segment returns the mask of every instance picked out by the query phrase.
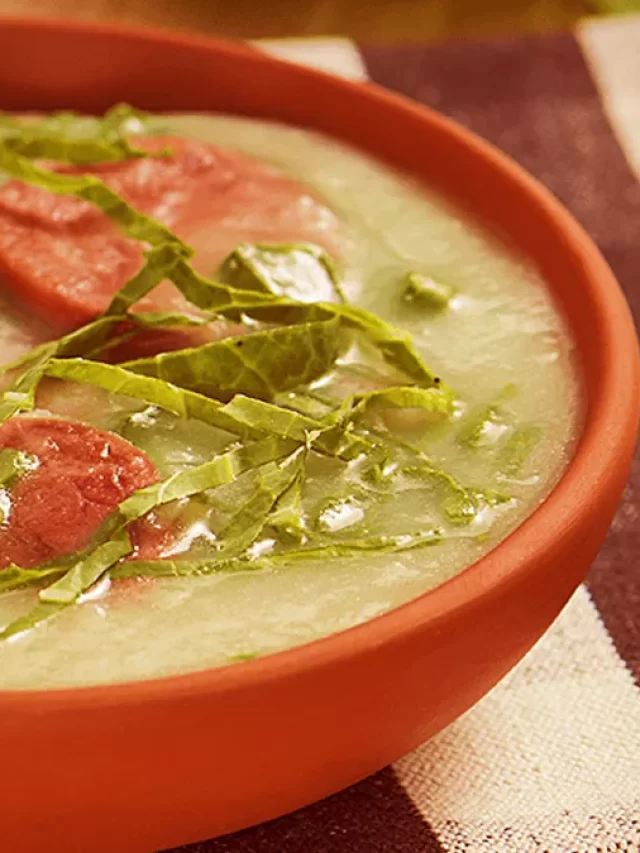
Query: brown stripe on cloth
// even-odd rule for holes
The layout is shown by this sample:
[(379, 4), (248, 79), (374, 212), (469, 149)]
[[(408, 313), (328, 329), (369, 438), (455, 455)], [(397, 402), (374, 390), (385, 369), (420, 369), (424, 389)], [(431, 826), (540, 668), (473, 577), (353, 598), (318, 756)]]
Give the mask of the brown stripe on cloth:
[[(577, 42), (570, 34), (542, 38), (528, 37), (491, 43), (461, 43), (425, 47), (367, 48), (363, 50), (370, 77), (378, 83), (440, 110), (499, 146), (543, 182), (567, 206), (597, 242), (623, 286), (638, 323), (640, 311), (640, 186), (630, 169), (606, 117), (595, 86)], [(640, 463), (637, 459), (617, 518), (587, 581), (592, 595), (619, 652), (640, 684), (640, 573), (635, 562), (640, 551)]]
[(435, 835), (420, 815), (390, 769), (386, 769), (356, 785), (321, 802), (274, 821), (228, 836), (179, 848), (170, 853), (439, 853), (443, 850)]

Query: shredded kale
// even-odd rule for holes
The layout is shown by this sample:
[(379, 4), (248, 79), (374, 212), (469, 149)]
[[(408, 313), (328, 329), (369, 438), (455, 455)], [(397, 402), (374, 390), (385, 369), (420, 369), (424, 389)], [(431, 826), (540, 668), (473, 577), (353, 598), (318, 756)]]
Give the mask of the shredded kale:
[(411, 272), (406, 277), (403, 283), (403, 297), (407, 303), (432, 310), (441, 310), (447, 308), (455, 292), (451, 285), (428, 276), (415, 272)]
[(365, 553), (400, 553), (439, 543), (444, 536), (438, 528), (428, 530), (392, 536), (374, 536), (341, 542), (300, 548), (256, 558), (247, 557), (240, 559), (225, 559), (134, 561), (122, 563), (112, 569), (110, 574), (113, 579), (136, 577), (173, 577), (196, 576), (232, 572), (262, 570), (308, 561), (353, 557)]
[(262, 399), (272, 399), (275, 394), (307, 384), (325, 374), (333, 364), (342, 349), (339, 319), (333, 318), (267, 329), (236, 337), (225, 338), (193, 348), (162, 353), (153, 357), (127, 362), (124, 366), (134, 372), (156, 377), (186, 389), (225, 399), (239, 393)]
[(219, 553), (226, 558), (243, 554), (253, 543), (270, 521), (271, 514), (279, 500), (302, 475), (305, 457), (304, 453), (297, 449), (291, 456), (280, 463), (270, 462), (253, 472), (252, 492), (250, 497), (237, 511), (219, 535)]
[(302, 484), (304, 480), (304, 471), (301, 470), (287, 487), (278, 497), (272, 507), (266, 522), (266, 526), (270, 527), (281, 537), (298, 545), (304, 544), (307, 538), (306, 531), (306, 522), (302, 505)]
[(542, 438), (542, 429), (534, 424), (524, 424), (513, 429), (504, 441), (498, 452), (498, 470), (508, 477), (516, 477), (521, 471), (530, 455)]
[(39, 463), (36, 457), (24, 451), (5, 447), (0, 450), (0, 487), (7, 488), (11, 487), (15, 481), (25, 474), (36, 469)]
[(257, 244), (243, 243), (234, 249), (220, 267), (219, 279), (239, 289), (263, 291), (307, 303), (334, 301), (345, 301), (338, 272), (333, 261), (323, 249), (311, 244)]
[(498, 405), (493, 404), (476, 408), (466, 416), (457, 434), (457, 440), (460, 445), (473, 449), (496, 443), (506, 427), (503, 413)]

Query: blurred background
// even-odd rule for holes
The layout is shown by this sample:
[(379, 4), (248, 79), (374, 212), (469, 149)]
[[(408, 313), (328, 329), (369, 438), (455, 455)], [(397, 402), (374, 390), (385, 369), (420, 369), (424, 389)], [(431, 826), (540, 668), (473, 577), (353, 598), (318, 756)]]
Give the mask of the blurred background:
[(75, 18), (152, 24), (240, 38), (277, 38), (303, 36), (345, 35), (361, 41), (418, 41), (490, 36), (526, 32), (545, 32), (570, 28), (578, 19), (591, 15), (640, 11), (640, 0), (305, 0), (163, 0), (22, 0), (0, 0), (0, 14), (62, 16)]

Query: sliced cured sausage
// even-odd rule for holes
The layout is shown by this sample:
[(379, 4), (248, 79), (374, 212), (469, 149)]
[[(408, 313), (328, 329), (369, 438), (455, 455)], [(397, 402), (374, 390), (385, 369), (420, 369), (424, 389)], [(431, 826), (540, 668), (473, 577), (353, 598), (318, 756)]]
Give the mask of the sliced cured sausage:
[[(117, 435), (79, 422), (53, 418), (17, 417), (6, 422), (0, 429), (0, 447), (25, 451), (36, 459), (37, 467), (18, 478), (10, 488), (8, 514), (0, 529), (0, 569), (13, 563), (26, 568), (80, 550), (88, 544), (100, 525), (122, 500), (134, 492), (159, 480), (158, 471), (147, 455)], [(130, 525), (130, 533), (136, 556), (148, 557), (158, 554), (168, 534), (151, 518)]]

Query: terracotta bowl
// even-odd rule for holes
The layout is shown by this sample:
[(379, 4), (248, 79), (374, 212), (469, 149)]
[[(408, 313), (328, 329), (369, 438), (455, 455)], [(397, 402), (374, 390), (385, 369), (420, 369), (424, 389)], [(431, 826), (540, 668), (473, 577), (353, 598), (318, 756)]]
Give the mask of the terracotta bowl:
[(2, 759), (0, 849), (8, 851), (143, 853), (221, 834), (283, 814), (325, 796), (381, 768), (446, 726), (494, 686), (548, 628), (585, 574), (606, 533), (624, 485), (635, 439), (639, 406), (639, 364), (636, 338), (629, 311), (612, 273), (589, 238), (547, 191), (494, 148), (437, 114), (372, 86), (354, 84), (268, 58), (243, 46), (189, 36), (56, 22), (5, 20), (0, 23), (0, 98), (4, 109), (23, 110), (65, 108), (100, 112), (122, 99), (151, 110), (222, 110), (309, 126), (356, 145), (444, 190), (472, 213), (501, 230), (538, 263), (568, 320), (581, 359), (588, 418), (574, 458), (558, 486), (538, 510), (493, 552), (442, 586), (379, 618), (329, 638), (252, 662), (176, 677), (116, 686), (34, 692), (0, 692), (0, 752)]

